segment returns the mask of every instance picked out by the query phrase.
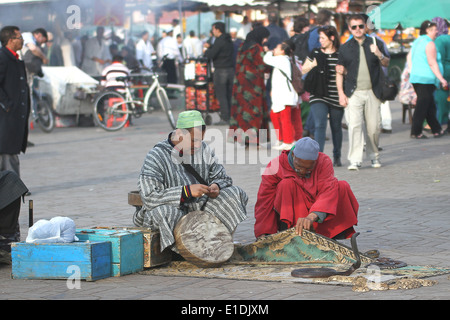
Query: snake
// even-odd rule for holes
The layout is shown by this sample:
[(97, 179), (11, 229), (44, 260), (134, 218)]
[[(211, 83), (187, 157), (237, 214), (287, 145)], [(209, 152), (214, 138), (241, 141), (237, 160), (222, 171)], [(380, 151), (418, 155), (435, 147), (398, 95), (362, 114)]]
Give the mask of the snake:
[(351, 274), (361, 266), (361, 260), (356, 241), (356, 237), (361, 233), (357, 232), (352, 235), (351, 239), (351, 243), (352, 249), (356, 258), (356, 262), (352, 264), (350, 268), (345, 271), (338, 271), (334, 269), (330, 268), (307, 268), (295, 269), (291, 272), (291, 276), (301, 278), (326, 278), (337, 275), (342, 276), (348, 276)]

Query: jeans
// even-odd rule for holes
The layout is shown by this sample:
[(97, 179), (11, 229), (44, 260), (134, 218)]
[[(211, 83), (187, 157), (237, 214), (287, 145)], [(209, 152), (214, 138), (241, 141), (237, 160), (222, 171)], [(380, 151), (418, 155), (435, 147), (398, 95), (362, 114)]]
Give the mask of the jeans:
[(231, 109), (231, 105), (233, 85), (235, 71), (233, 67), (228, 68), (221, 68), (215, 69), (213, 78), (215, 94), (219, 102), (220, 108), (221, 119), (225, 121), (229, 121), (230, 117)]
[(343, 137), (342, 128), (342, 120), (344, 113), (344, 108), (338, 108), (332, 107), (327, 104), (323, 102), (314, 102), (311, 105), (310, 113), (312, 111), (315, 124), (314, 138), (318, 143), (320, 148), (320, 152), (323, 152), (325, 143), (327, 124), (328, 115), (329, 115), (330, 127), (332, 135), (333, 147), (333, 158), (341, 158), (341, 150)]

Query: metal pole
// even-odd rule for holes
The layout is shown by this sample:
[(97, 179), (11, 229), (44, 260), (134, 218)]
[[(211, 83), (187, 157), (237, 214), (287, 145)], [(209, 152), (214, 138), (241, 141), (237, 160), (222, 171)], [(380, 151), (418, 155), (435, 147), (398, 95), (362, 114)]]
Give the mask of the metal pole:
[(184, 39), (184, 34), (183, 25), (182, 20), (183, 22), (182, 7), (182, 1), (184, 0), (178, 0), (178, 4), (179, 18), (180, 34), (182, 39)]

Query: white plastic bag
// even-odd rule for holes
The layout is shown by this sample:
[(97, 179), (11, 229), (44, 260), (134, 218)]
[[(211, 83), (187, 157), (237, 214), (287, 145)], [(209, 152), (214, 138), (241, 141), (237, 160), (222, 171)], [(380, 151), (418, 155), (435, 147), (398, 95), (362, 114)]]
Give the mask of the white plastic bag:
[(53, 217), (50, 221), (42, 219), (36, 222), (33, 226), (29, 228), (28, 235), (26, 239), (26, 243), (54, 243), (58, 242), (63, 243), (68, 243), (78, 241), (78, 239), (75, 235), (76, 231), (75, 223), (72, 219), (65, 217)]

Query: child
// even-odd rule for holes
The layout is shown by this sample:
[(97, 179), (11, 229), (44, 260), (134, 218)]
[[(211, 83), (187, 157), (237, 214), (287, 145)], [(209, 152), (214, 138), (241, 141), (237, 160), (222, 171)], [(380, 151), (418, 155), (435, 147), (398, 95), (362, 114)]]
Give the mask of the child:
[(274, 147), (274, 149), (283, 150), (289, 150), (294, 146), (295, 140), (295, 133), (294, 122), (301, 126), (300, 110), (298, 107), (298, 102), (299, 98), (297, 93), (294, 89), (291, 82), (292, 73), (291, 70), (291, 57), (293, 57), (293, 45), (288, 41), (284, 41), (277, 46), (272, 52), (267, 52), (263, 60), (267, 64), (273, 67), (271, 96), (272, 100), (272, 106), (270, 114), (271, 120), (276, 131), (278, 140), (281, 144)]
[(123, 58), (119, 55), (115, 55), (113, 58), (112, 64), (103, 69), (102, 75), (103, 79), (101, 83), (104, 87), (110, 90), (114, 90), (123, 93), (125, 90), (125, 82), (119, 77), (126, 77), (130, 76), (130, 71), (123, 63)]

